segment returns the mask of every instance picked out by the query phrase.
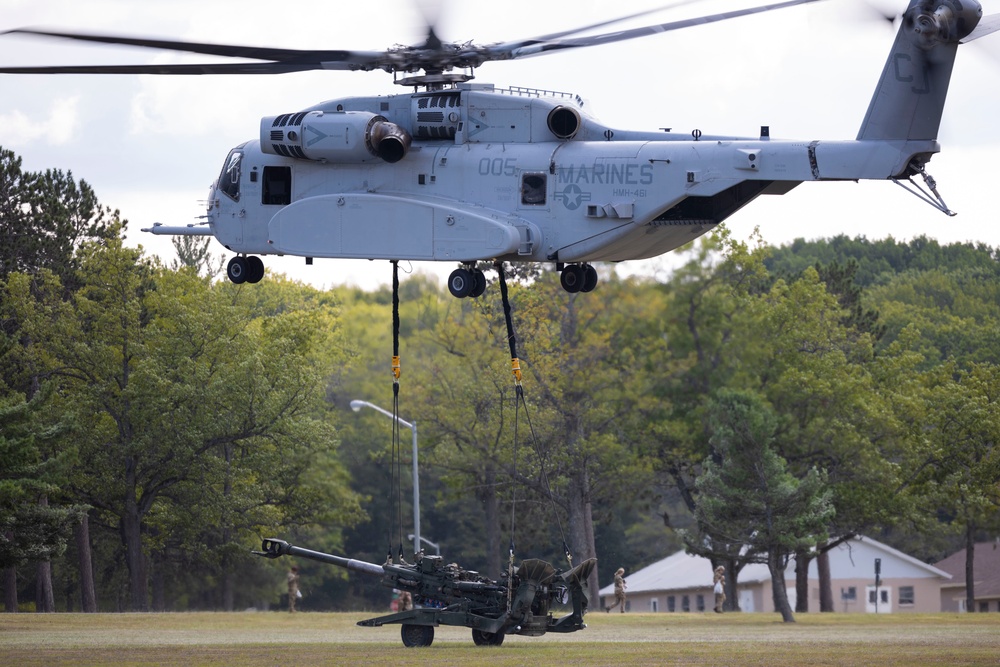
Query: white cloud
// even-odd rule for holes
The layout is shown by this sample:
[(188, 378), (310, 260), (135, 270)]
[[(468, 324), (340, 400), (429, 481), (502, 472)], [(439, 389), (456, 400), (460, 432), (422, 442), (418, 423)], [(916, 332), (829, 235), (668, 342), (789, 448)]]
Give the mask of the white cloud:
[(0, 125), (3, 129), (4, 141), (13, 144), (29, 144), (40, 142), (52, 146), (60, 146), (69, 143), (77, 133), (79, 125), (79, 96), (57, 99), (47, 117), (37, 118), (17, 109), (5, 114), (0, 114)]

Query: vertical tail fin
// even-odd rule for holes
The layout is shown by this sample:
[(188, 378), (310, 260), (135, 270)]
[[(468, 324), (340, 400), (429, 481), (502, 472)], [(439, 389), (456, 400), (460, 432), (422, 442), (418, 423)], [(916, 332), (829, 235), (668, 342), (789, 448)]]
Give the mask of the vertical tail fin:
[(912, 0), (903, 16), (899, 30), (858, 135), (858, 140), (936, 140), (959, 41), (973, 31), (982, 16), (982, 8), (977, 0)]

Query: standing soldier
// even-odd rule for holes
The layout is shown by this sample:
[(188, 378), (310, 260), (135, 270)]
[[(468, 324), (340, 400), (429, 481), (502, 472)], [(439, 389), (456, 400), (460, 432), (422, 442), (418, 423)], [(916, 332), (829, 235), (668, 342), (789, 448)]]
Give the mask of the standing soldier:
[(714, 611), (718, 613), (723, 613), (723, 605), (726, 599), (725, 590), (725, 568), (722, 566), (717, 566), (714, 571), (713, 579), (715, 603)]
[(298, 567), (293, 565), (287, 575), (288, 604), (289, 612), (293, 613), (296, 611), (295, 607), (297, 598), (301, 596), (299, 589), (299, 580)]
[(623, 575), (625, 571), (624, 568), (619, 568), (616, 572), (614, 577), (615, 603), (610, 606), (606, 609), (606, 612), (610, 613), (611, 609), (620, 605), (620, 613), (625, 613), (626, 597), (625, 593), (626, 585)]

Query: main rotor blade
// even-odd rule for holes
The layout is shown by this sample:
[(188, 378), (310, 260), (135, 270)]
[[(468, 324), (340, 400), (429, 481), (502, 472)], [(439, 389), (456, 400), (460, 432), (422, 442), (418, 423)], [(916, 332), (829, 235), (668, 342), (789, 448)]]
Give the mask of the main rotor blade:
[[(313, 69), (334, 69), (321, 63), (342, 63), (360, 68), (375, 66), (385, 55), (381, 52), (373, 52), (338, 50), (304, 50), (205, 43), (96, 34), (52, 31), (35, 29), (14, 29), (0, 34), (22, 34), (106, 44), (132, 46), (198, 54), (272, 61), (272, 63), (293, 62), (299, 65), (299, 69), (285, 71), (301, 71), (303, 63), (314, 63)], [(36, 72), (52, 68), (4, 68), (4, 72), (12, 73), (17, 70)], [(241, 73), (219, 70), (202, 73)], [(144, 73), (185, 73), (149, 71)], [(118, 73), (111, 68), (102, 73)], [(123, 70), (119, 73), (136, 73), (132, 70)], [(207, 71), (214, 65), (204, 65)], [(58, 68), (71, 72), (73, 68)]]
[(443, 44), (437, 33), (437, 28), (442, 10), (440, 1), (424, 0), (417, 0), (415, 3), (423, 21), (427, 35), (424, 44), (419, 48), (434, 50), (440, 50)]
[(423, 45), (406, 47), (400, 46), (384, 51), (306, 50), (231, 45), (32, 29), (9, 30), (0, 34), (23, 34), (114, 45), (120, 45), (264, 61), (257, 63), (106, 65), (17, 67), (1, 67), (0, 73), (29, 74), (271, 74), (312, 70), (365, 70), (382, 69), (388, 72), (410, 72), (423, 70), (431, 74), (445, 72), (456, 67), (475, 68), (488, 61), (516, 59), (557, 51), (611, 43), (808, 3), (820, 0), (789, 0), (784, 2), (598, 35), (570, 38), (566, 36), (689, 3), (697, 0), (680, 0), (674, 4), (579, 28), (560, 32), (533, 39), (484, 46), (444, 43), (437, 37), (433, 23), (427, 24), (428, 35)]
[(115, 65), (47, 66), (23, 67), (0, 67), (0, 74), (138, 74), (171, 75), (238, 74), (277, 74), (326, 69), (350, 69), (351, 67), (343, 63), (333, 63), (328, 67), (321, 63), (297, 63), (261, 62), (257, 63), (182, 64)]
[(571, 39), (560, 39), (514, 48), (507, 52), (496, 50), (492, 47), (487, 47), (488, 59), (495, 60), (514, 59), (538, 55), (554, 51), (593, 46), (628, 40), (694, 26), (727, 20), (753, 14), (766, 12), (819, 1), (821, 0), (789, 0), (785, 2), (726, 12), (705, 16), (653, 25), (593, 36), (587, 36)]
[(620, 17), (606, 20), (586, 26), (570, 29), (526, 39), (516, 40), (495, 45), (497, 49), (511, 49), (554, 40), (585, 31), (594, 30), (618, 23), (665, 11), (687, 5), (701, 2), (705, 0), (679, 0), (678, 2)]
[(961, 43), (967, 43), (990, 34), (1000, 29), (1000, 14), (991, 14), (983, 17), (978, 24), (968, 36), (960, 40)]

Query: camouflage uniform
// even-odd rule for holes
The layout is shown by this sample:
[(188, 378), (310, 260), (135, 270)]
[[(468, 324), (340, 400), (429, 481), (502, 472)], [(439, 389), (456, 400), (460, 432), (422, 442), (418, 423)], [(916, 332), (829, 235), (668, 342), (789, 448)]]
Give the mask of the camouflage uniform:
[(715, 602), (714, 611), (718, 613), (723, 613), (723, 605), (726, 599), (725, 590), (725, 567), (719, 566), (714, 570), (713, 580), (713, 584), (715, 595)]
[(615, 602), (605, 610), (609, 612), (615, 607), (620, 605), (620, 612), (625, 614), (626, 597), (625, 592), (626, 584), (623, 576), (625, 572), (623, 568), (619, 568), (616, 572), (614, 578)]

